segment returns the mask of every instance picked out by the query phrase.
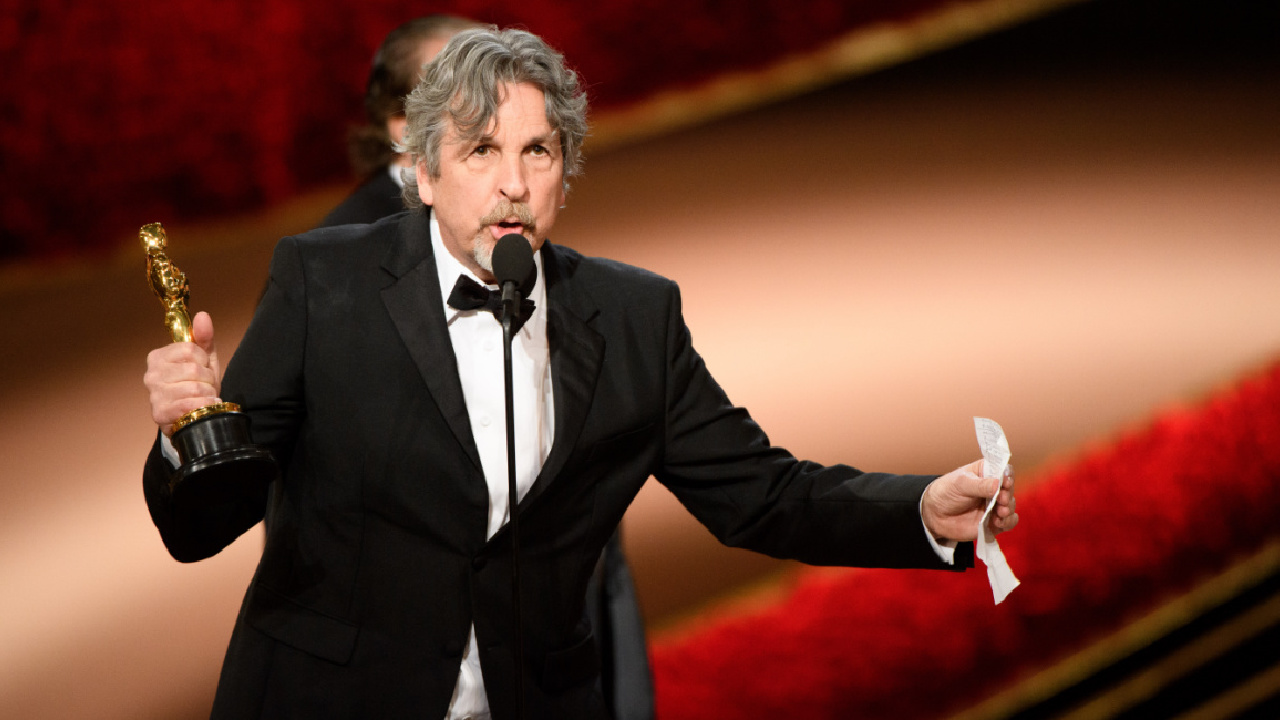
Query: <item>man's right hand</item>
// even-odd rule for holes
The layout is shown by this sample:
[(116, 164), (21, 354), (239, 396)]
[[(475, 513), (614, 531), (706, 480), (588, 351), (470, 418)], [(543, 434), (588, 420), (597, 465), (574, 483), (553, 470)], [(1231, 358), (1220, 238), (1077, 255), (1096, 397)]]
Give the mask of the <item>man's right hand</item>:
[(214, 333), (211, 318), (206, 312), (199, 312), (192, 319), (192, 342), (176, 342), (152, 351), (148, 356), (148, 367), (143, 379), (149, 394), (152, 416), (164, 435), (170, 436), (172, 424), (188, 412), (220, 401), (221, 372), (214, 341)]

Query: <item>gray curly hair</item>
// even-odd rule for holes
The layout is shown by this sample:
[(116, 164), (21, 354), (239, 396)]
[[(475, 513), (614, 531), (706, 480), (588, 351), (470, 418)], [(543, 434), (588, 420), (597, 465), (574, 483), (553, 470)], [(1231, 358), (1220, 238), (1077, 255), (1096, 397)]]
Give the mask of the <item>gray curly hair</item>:
[[(424, 67), (423, 77), (404, 102), (408, 125), (402, 149), (413, 156), (414, 166), (424, 161), (430, 177), (440, 177), (441, 145), (451, 125), (468, 141), (478, 140), (489, 127), (502, 99), (500, 95), (503, 84), (532, 83), (544, 93), (547, 121), (560, 137), (565, 190), (570, 178), (581, 173), (581, 146), (587, 132), (587, 100), (574, 71), (566, 67), (562, 56), (534, 34), (518, 29), (501, 30), (491, 25), (462, 31), (453, 37), (433, 60)], [(403, 194), (407, 208), (422, 206), (412, 166), (404, 171), (405, 186)]]

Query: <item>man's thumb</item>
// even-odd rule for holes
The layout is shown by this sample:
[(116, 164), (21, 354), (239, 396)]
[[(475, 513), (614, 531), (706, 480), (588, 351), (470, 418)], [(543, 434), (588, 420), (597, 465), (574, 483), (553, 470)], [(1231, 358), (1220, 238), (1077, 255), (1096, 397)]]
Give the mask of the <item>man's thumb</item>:
[(964, 492), (969, 495), (975, 497), (991, 498), (997, 492), (999, 480), (984, 477), (984, 460), (978, 460), (962, 468), (963, 472), (961, 481)]
[(212, 354), (215, 350), (213, 324), (211, 318), (207, 312), (200, 311), (192, 318), (192, 341), (207, 353)]
[(221, 370), (214, 341), (214, 331), (211, 318), (207, 312), (201, 311), (192, 318), (192, 336), (193, 342), (206, 352), (209, 358), (209, 366), (215, 375), (215, 386), (220, 393)]

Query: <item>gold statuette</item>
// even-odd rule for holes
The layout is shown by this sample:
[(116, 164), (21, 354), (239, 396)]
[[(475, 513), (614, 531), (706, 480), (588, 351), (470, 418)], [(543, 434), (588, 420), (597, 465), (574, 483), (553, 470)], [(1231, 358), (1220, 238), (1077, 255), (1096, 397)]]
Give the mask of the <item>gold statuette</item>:
[[(147, 275), (153, 291), (165, 309), (165, 323), (174, 342), (189, 342), (193, 341), (191, 316), (186, 306), (189, 300), (189, 287), (184, 273), (169, 260), (167, 253), (167, 236), (160, 223), (150, 223), (140, 228), (140, 238), (147, 257)], [(196, 409), (175, 421), (171, 427), (171, 434), (201, 418), (218, 412), (239, 411), (240, 407), (234, 403), (222, 402)]]
[[(257, 492), (277, 475), (276, 465), (269, 452), (254, 445), (249, 432), (249, 419), (235, 402), (219, 402), (189, 412), (171, 425), (171, 440), (182, 462), (172, 482), (173, 492), (197, 497), (197, 502), (220, 502), (232, 495)], [(192, 342), (192, 318), (188, 310), (189, 288), (185, 274), (171, 262), (167, 254), (167, 235), (159, 223), (151, 223), (140, 228), (140, 239), (146, 255), (146, 267), (149, 284), (165, 309), (165, 324), (174, 342)]]
[(165, 324), (169, 329), (174, 342), (192, 342), (191, 319), (186, 305), (189, 299), (189, 289), (185, 274), (170, 261), (167, 255), (167, 236), (160, 223), (152, 223), (141, 227), (140, 234), (143, 248), (147, 256), (147, 275), (153, 291), (166, 309)]

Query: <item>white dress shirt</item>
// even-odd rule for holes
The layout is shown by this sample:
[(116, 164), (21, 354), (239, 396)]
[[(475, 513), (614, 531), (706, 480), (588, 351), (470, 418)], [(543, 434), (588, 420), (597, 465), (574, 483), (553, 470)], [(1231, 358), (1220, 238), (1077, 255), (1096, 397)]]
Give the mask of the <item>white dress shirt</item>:
[[(481, 309), (463, 312), (448, 307), (447, 299), (461, 273), (480, 281), (445, 249), (434, 214), (430, 220), (430, 232), (438, 273), (441, 295), (473, 437), (477, 446), (490, 495), (487, 536), (491, 538), (509, 518), (503, 366), (502, 327), (492, 314)], [(522, 498), (533, 483), (550, 451), (554, 433), (554, 412), (546, 324), (546, 296), (540, 255), (534, 254), (538, 280), (529, 297), (535, 302), (535, 311), (512, 339), (512, 351), (517, 489)], [(488, 703), (484, 688), (477, 643), (473, 625), (447, 719), (488, 718)]]

